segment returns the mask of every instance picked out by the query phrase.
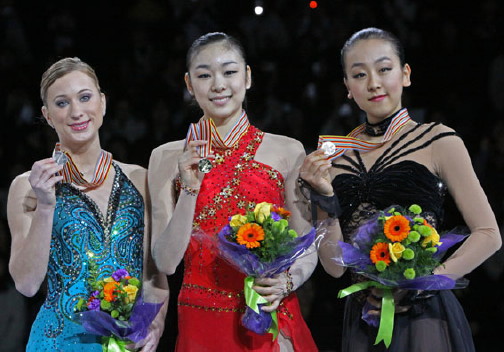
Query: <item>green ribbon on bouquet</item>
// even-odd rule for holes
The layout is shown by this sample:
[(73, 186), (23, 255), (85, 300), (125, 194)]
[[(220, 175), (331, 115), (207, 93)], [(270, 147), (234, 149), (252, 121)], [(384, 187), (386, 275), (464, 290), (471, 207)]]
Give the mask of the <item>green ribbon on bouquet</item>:
[(102, 339), (102, 352), (126, 352), (131, 351), (126, 348), (127, 344), (131, 342), (123, 340), (117, 338), (113, 336), (103, 336)]
[(394, 322), (395, 306), (391, 288), (375, 281), (366, 281), (364, 282), (357, 283), (339, 291), (338, 298), (342, 298), (370, 287), (376, 287), (384, 290), (382, 300), (379, 328), (374, 345), (376, 345), (380, 342), (383, 341), (387, 348), (391, 345)]
[[(258, 314), (260, 314), (259, 304), (264, 304), (269, 302), (266, 299), (257, 293), (252, 287), (254, 283), (254, 277), (248, 275), (244, 280), (244, 293), (245, 301), (246, 305), (256, 312)], [(272, 322), (270, 327), (267, 332), (273, 334), (273, 341), (277, 338), (279, 331), (277, 314), (276, 310), (270, 313), (272, 317)]]

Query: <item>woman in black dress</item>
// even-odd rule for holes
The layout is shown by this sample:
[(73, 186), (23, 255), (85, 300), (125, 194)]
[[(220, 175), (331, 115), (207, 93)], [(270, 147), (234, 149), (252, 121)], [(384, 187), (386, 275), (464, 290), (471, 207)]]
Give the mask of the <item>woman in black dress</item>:
[[(319, 256), (326, 271), (334, 277), (340, 277), (345, 269), (332, 260), (340, 249), (336, 244), (341, 238), (348, 242), (356, 229), (378, 211), (393, 205), (407, 207), (416, 202), (429, 216), (431, 225), (443, 231), (443, 203), (446, 190), (451, 194), (470, 231), (469, 235), (462, 245), (433, 272), (459, 278), (469, 273), (501, 247), (501, 239), (494, 214), (476, 176), (466, 147), (454, 130), (439, 123), (416, 123), (401, 102), (403, 88), (410, 85), (411, 67), (405, 63), (402, 46), (393, 34), (374, 28), (368, 28), (355, 33), (345, 44), (342, 50), (342, 63), (348, 96), (366, 113), (367, 122), (356, 129), (344, 140), (352, 145), (338, 143), (338, 137), (329, 138), (337, 148), (328, 159), (322, 148), (307, 156), (300, 172), (300, 178), (312, 187), (312, 202), (318, 203), (322, 213), (331, 215), (334, 219), (328, 235), (320, 243)], [(400, 352), (431, 351), (474, 351), (471, 331), (462, 308), (451, 290), (420, 292), (396, 290), (394, 294), (396, 310), (392, 342), (388, 350)], [(342, 351), (386, 351), (384, 343), (374, 345), (377, 329), (369, 326), (361, 318), (363, 305), (367, 301), (377, 308), (371, 313), (380, 314), (380, 291), (374, 290), (347, 296), (342, 335)], [(352, 276), (352, 280), (359, 280), (358, 276)]]

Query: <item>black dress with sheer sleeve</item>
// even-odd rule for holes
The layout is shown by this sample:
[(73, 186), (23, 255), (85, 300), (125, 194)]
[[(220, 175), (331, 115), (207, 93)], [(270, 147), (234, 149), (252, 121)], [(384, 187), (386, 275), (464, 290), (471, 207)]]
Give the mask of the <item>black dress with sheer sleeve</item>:
[[(447, 188), (445, 181), (435, 174), (436, 166), (432, 156), (434, 146), (439, 140), (447, 138), (459, 138), (455, 132), (437, 128), (438, 124), (413, 124), (413, 127), (405, 127), (390, 141), (375, 150), (364, 153), (351, 151), (332, 162), (337, 173), (333, 181), (334, 190), (339, 197), (342, 213), (339, 218), (345, 240), (349, 241), (357, 228), (378, 211), (393, 205), (407, 207), (414, 203), (420, 205), (428, 215), (430, 223), (442, 230), (443, 204)], [(431, 295), (413, 300), (411, 309), (405, 313), (396, 313), (392, 343), (388, 350), (382, 342), (374, 346), (377, 329), (369, 326), (361, 318), (366, 293), (350, 295), (346, 299), (342, 338), (342, 351), (362, 352), (369, 351), (417, 352), (432, 351), (441, 352), (448, 351), (459, 352), (474, 351), (471, 331), (462, 307), (451, 290), (436, 291)], [(352, 281), (360, 280), (359, 276), (352, 274)]]

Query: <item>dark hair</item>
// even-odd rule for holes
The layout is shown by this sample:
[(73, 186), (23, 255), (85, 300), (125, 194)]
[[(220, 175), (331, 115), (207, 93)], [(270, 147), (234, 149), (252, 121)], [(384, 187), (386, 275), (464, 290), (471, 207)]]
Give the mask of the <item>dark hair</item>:
[(77, 57), (67, 57), (60, 60), (54, 63), (43, 73), (40, 85), (40, 94), (44, 105), (46, 105), (47, 93), (48, 88), (58, 79), (71, 72), (76, 71), (80, 71), (92, 78), (96, 85), (99, 92), (100, 90), (99, 81), (96, 74), (94, 70), (91, 66), (86, 63), (82, 61)]
[(201, 36), (193, 42), (187, 53), (186, 59), (186, 63), (187, 71), (189, 71), (190, 66), (194, 56), (198, 54), (203, 47), (207, 45), (220, 42), (224, 42), (228, 47), (233, 49), (237, 51), (243, 59), (246, 65), (246, 59), (245, 52), (242, 45), (238, 40), (233, 37), (222, 32), (212, 32)]
[(404, 49), (399, 39), (393, 34), (387, 31), (378, 28), (370, 27), (356, 32), (346, 41), (341, 50), (341, 63), (344, 77), (346, 77), (345, 66), (345, 56), (348, 50), (360, 40), (375, 39), (381, 39), (390, 43), (398, 56), (400, 61), (401, 66), (405, 66), (405, 58)]

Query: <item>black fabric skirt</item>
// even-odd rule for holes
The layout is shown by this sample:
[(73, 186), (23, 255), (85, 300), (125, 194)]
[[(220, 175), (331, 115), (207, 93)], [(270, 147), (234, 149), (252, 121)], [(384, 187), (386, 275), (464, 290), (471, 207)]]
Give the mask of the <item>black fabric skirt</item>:
[(362, 303), (350, 295), (346, 299), (342, 336), (342, 352), (471, 352), (475, 351), (471, 330), (462, 307), (451, 290), (442, 290), (437, 292), (433, 296), (416, 301), (408, 312), (396, 314), (394, 318), (394, 326), (392, 342), (388, 350), (382, 341), (378, 345), (374, 345), (378, 329), (367, 325), (361, 318), (362, 312)]

